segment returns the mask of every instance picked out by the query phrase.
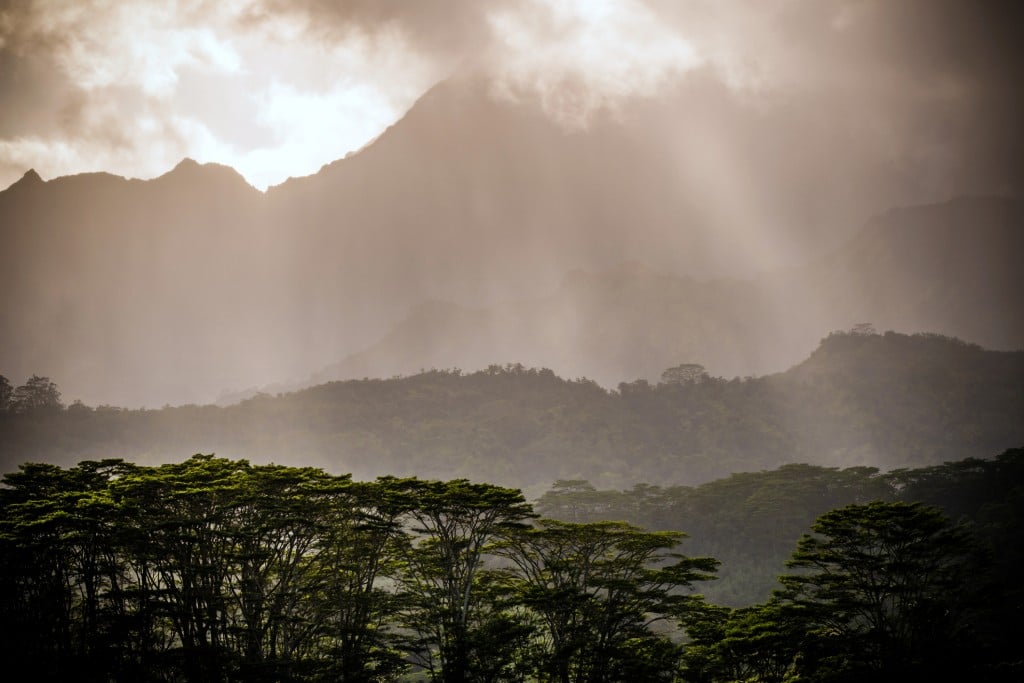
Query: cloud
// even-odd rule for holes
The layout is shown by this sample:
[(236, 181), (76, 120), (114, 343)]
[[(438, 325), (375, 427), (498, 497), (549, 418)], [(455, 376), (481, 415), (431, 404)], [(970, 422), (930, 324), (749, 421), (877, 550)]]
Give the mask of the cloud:
[(330, 41), (293, 12), (253, 17), (259, 6), (255, 1), (169, 3), (142, 0), (130, 3), (109, 2), (12, 4), (0, 8), (0, 85), (0, 95), (19, 104), (0, 114), (0, 184), (6, 186), (30, 165), (46, 177), (99, 169), (144, 178), (162, 174), (184, 156), (234, 165), (259, 187), (318, 170), (319, 166), (363, 145), (401, 115), (421, 93), (445, 74), (429, 69), (430, 61), (418, 56), (400, 33), (382, 25), (377, 32), (351, 31), (344, 40)]
[[(753, 121), (762, 111), (777, 119), (786, 111), (812, 127), (836, 126), (838, 135), (863, 138), (858, 144), (883, 151), (882, 162), (922, 176), (921, 182), (973, 190), (1020, 188), (1024, 147), (1019, 129), (1024, 95), (1016, 83), (1021, 48), (1015, 32), (1024, 17), (1024, 5), (1008, 0), (973, 3), (949, 0), (762, 0), (753, 3), (710, 0), (505, 0), (483, 3), (473, 0), (236, 0), (24, 2), (0, 2), (0, 186), (17, 178), (16, 168), (30, 164), (46, 175), (101, 169), (147, 177), (163, 172), (185, 154), (235, 165), (258, 187), (308, 172), (361, 146), (397, 118), (432, 84), (458, 71), (483, 73), (505, 97), (536, 98), (553, 118), (570, 128), (584, 128), (598, 110), (616, 112), (637, 99), (658, 98), (708, 77), (724, 85)], [(856, 139), (845, 150), (857, 158)]]
[(535, 0), (526, 12), (522, 6), (491, 15), (490, 22), (495, 39), (488, 56), (488, 64), (499, 91), (509, 96), (531, 92), (539, 97), (546, 111), (557, 120), (572, 128), (584, 128), (595, 111), (614, 108), (621, 101), (632, 97), (656, 95), (669, 83), (701, 64), (701, 57), (687, 40), (660, 22), (654, 14), (641, 4), (623, 1), (549, 3)]
[(522, 4), (522, 0), (492, 0), (486, 3), (473, 0), (344, 0), (258, 0), (246, 11), (246, 19), (254, 24), (279, 22), (283, 19), (299, 22), (305, 35), (319, 42), (334, 44), (348, 40), (355, 34), (372, 37), (384, 34), (398, 34), (423, 58), (451, 64), (470, 58), (483, 51), (491, 41), (489, 18), (491, 13)]

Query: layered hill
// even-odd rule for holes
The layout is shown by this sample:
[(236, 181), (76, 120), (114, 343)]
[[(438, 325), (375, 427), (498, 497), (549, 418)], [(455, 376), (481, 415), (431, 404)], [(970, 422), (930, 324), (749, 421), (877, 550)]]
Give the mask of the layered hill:
[(632, 264), (602, 272), (574, 272), (549, 296), (475, 308), (437, 301), (418, 306), (377, 343), (315, 374), (312, 381), (383, 376), (432, 368), (481, 368), (497, 361), (555, 368), (567, 377), (585, 376), (611, 387), (626, 378), (644, 377), (654, 382), (665, 367), (683, 362), (697, 362), (725, 377), (759, 375), (793, 365), (813, 349), (823, 329), (846, 329), (868, 321), (880, 329), (931, 331), (976, 341), (991, 349), (1024, 349), (1024, 273), (1014, 262), (1024, 251), (1024, 203), (994, 198), (962, 198), (941, 204), (895, 210), (874, 219), (845, 246), (804, 266), (740, 279), (694, 280)]
[(540, 491), (556, 479), (587, 479), (602, 487), (626, 487), (634, 483), (694, 484), (740, 471), (755, 471), (794, 462), (831, 466), (915, 467), (989, 454), (1024, 442), (1024, 352), (996, 352), (938, 335), (889, 334), (839, 333), (828, 336), (808, 359), (786, 372), (743, 381), (696, 377), (697, 381), (655, 385), (639, 379), (610, 392), (587, 380), (563, 380), (550, 370), (495, 366), (478, 372), (433, 371), (402, 378), (333, 382), (290, 394), (261, 395), (231, 406), (189, 406), (156, 410), (123, 410), (76, 405), (62, 411), (0, 416), (0, 467), (7, 472), (26, 460), (71, 464), (87, 458), (119, 457), (145, 463), (175, 461), (197, 451), (280, 464), (314, 465), (364, 478), (388, 474), (443, 478), (465, 477)]

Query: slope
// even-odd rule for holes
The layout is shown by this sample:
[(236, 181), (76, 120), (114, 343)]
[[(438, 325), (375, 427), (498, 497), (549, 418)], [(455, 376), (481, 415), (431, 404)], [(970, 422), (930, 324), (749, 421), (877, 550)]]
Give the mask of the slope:
[(693, 383), (652, 385), (642, 379), (609, 392), (586, 380), (564, 381), (548, 370), (493, 366), (478, 372), (432, 371), (403, 378), (333, 382), (291, 394), (261, 395), (229, 407), (197, 406), (140, 411), (74, 406), (62, 412), (2, 416), (0, 463), (7, 471), (26, 459), (70, 464), (85, 458), (121, 457), (146, 463), (174, 461), (197, 451), (288, 464), (314, 465), (364, 478), (387, 474), (443, 478), (466, 477), (537, 491), (557, 479), (588, 479), (600, 486), (624, 487), (640, 481), (690, 485), (740, 471), (759, 470), (797, 461), (826, 466), (862, 465), (889, 468), (928, 465), (1002, 450), (1024, 442), (1024, 352), (994, 352), (938, 335), (865, 334), (837, 333), (826, 338), (809, 360), (786, 372), (750, 380), (707, 379)]

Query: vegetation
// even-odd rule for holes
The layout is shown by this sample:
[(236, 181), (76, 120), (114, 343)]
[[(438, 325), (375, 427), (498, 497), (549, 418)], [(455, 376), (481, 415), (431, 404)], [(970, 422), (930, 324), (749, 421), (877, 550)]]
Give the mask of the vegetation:
[[(4, 477), (0, 493), (0, 624), (7, 635), (0, 643), (7, 666), (33, 673), (34, 680), (133, 681), (382, 681), (424, 677), (436, 681), (790, 681), (921, 680), (952, 675), (961, 680), (1019, 680), (1019, 624), (1024, 623), (1024, 593), (1017, 580), (1023, 546), (1019, 521), (1024, 510), (1024, 449), (987, 459), (884, 474), (864, 468), (841, 470), (803, 466), (732, 477), (693, 488), (638, 486), (626, 491), (598, 491), (582, 480), (561, 481), (537, 502), (536, 511), (569, 519), (540, 519), (519, 491), (488, 484), (386, 477), (368, 483), (310, 468), (258, 465), (205, 455), (161, 466), (142, 466), (119, 460), (85, 461), (71, 468), (29, 463)], [(790, 558), (774, 594), (734, 607), (714, 605), (692, 591), (715, 576), (719, 560), (677, 551), (713, 543), (728, 551), (730, 541), (745, 545), (745, 565), (772, 574), (780, 547)], [(742, 534), (758, 509), (765, 523)], [(695, 538), (658, 527), (686, 525)], [(647, 520), (654, 531), (627, 522), (622, 519)]]
[(550, 371), (498, 365), (476, 373), (436, 370), (405, 378), (335, 382), (287, 395), (259, 395), (233, 406), (186, 406), (156, 410), (129, 410), (73, 404), (66, 409), (0, 413), (0, 466), (9, 470), (28, 460), (71, 465), (83, 458), (102, 459), (113, 454), (147, 464), (173, 461), (185, 453), (213, 451), (222, 456), (267, 463), (293, 452), (303, 453), (302, 463), (367, 479), (388, 475), (490, 481), (540, 495), (552, 481), (585, 479), (603, 488), (626, 488), (640, 481), (694, 485), (730, 475), (801, 462), (823, 466), (920, 467), (1004, 450), (1024, 443), (1024, 352), (993, 352), (937, 335), (876, 334), (861, 330), (830, 335), (807, 361), (785, 373), (759, 378), (710, 378), (698, 364), (683, 364), (666, 371), (663, 383), (631, 382), (611, 392), (585, 379), (563, 380)]

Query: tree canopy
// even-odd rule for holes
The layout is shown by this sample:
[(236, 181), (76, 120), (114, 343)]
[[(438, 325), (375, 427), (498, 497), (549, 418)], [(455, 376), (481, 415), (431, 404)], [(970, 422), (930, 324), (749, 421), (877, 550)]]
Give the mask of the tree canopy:
[(70, 466), (82, 459), (102, 459), (113, 454), (147, 464), (174, 461), (184, 452), (212, 450), (229, 457), (315, 466), (365, 479), (388, 476), (485, 481), (539, 495), (553, 480), (587, 480), (599, 488), (626, 488), (643, 481), (667, 485), (697, 485), (734, 474), (803, 463), (829, 467), (919, 468), (1001, 451), (1024, 444), (1024, 352), (993, 352), (937, 335), (863, 334), (831, 334), (806, 361), (784, 373), (759, 378), (710, 378), (695, 384), (626, 383), (612, 392), (584, 379), (561, 379), (549, 370), (510, 365), (469, 373), (433, 370), (407, 377), (333, 382), (290, 394), (259, 395), (232, 406), (182, 406), (151, 410), (129, 410), (100, 406), (1, 414), (0, 469), (9, 470), (28, 459)]

